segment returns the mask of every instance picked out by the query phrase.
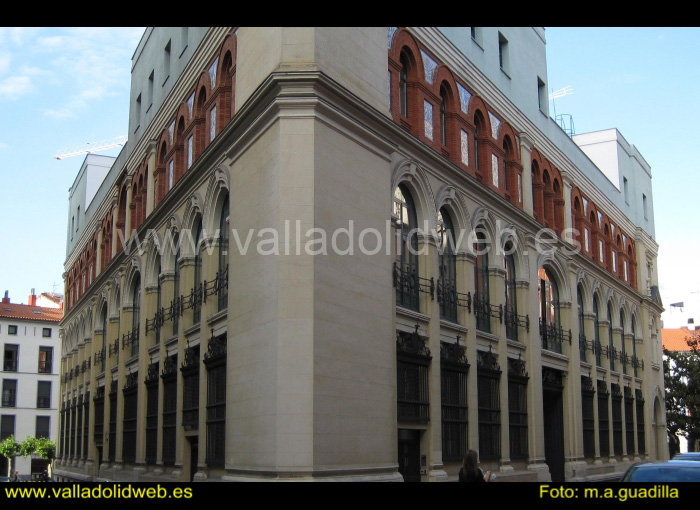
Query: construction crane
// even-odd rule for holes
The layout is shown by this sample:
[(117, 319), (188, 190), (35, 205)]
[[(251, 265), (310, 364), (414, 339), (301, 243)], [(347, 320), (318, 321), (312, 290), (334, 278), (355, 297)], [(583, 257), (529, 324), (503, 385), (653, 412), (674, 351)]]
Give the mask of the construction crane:
[(58, 160), (101, 151), (116, 147), (124, 146), (128, 140), (127, 136), (119, 136), (117, 137), (96, 142), (87, 143), (83, 145), (72, 147), (58, 151), (58, 152), (54, 157)]

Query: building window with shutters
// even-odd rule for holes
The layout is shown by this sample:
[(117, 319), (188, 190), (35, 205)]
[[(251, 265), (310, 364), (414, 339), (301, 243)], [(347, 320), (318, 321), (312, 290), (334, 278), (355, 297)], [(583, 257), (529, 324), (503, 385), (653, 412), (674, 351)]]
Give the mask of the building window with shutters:
[(501, 434), (500, 407), (500, 395), (499, 391), (501, 371), (496, 361), (496, 356), (490, 351), (478, 351), (477, 356), (477, 379), (479, 434), (479, 456), (481, 460), (493, 460), (501, 458), (501, 448), (500, 444)]
[(594, 404), (595, 390), (591, 378), (583, 376), (581, 377), (582, 399), (583, 445), (585, 457), (595, 457), (595, 429)]
[(39, 381), (37, 387), (37, 408), (51, 408), (51, 381)]
[(122, 454), (122, 459), (126, 462), (135, 462), (136, 458), (137, 415), (138, 393), (138, 372), (134, 372), (127, 375), (126, 382), (123, 391), (124, 400), (123, 417)]
[(609, 436), (609, 418), (608, 405), (609, 393), (605, 381), (597, 381), (598, 405), (599, 436), (600, 450), (601, 457), (610, 455)]
[(527, 386), (529, 378), (525, 369), (525, 365), (524, 361), (520, 359), (508, 359), (508, 389), (509, 421), (510, 455), (512, 459), (525, 459), (528, 457), (527, 420)]
[(613, 442), (613, 450), (615, 455), (622, 455), (623, 451), (623, 429), (622, 406), (622, 394), (619, 385), (613, 383), (611, 386), (612, 414)]
[(161, 376), (163, 384), (162, 447), (162, 460), (164, 465), (170, 465), (174, 464), (176, 456), (176, 435), (177, 413), (177, 354), (165, 358), (164, 367)]
[(183, 393), (182, 424), (186, 431), (198, 430), (199, 418), (199, 345), (192, 347), (188, 347), (185, 351), (184, 361), (180, 369), (182, 373), (183, 383)]
[(148, 374), (145, 381), (146, 391), (146, 462), (155, 463), (157, 459), (158, 413), (159, 383), (159, 363), (156, 362), (149, 365), (148, 370)]
[(397, 332), (396, 348), (397, 358), (397, 413), (399, 422), (412, 422), (427, 423), (429, 419), (429, 398), (428, 369), (432, 358), (429, 351), (426, 338), (418, 334), (418, 324), (414, 333), (409, 333), (401, 331)]
[(204, 361), (207, 371), (206, 438), (206, 462), (208, 466), (223, 466), (225, 462), (226, 412), (226, 334), (218, 337), (213, 337), (209, 342), (208, 349), (204, 356)]
[(468, 446), (468, 406), (467, 381), (469, 365), (465, 354), (466, 348), (459, 344), (459, 336), (456, 343), (441, 342), (441, 404), (443, 461), (461, 461), (466, 454)]
[(35, 437), (38, 438), (45, 438), (50, 439), (50, 416), (36, 416)]
[(117, 421), (118, 389), (117, 381), (112, 381), (110, 386), (109, 401), (110, 408), (109, 411), (109, 434), (108, 441), (109, 439), (108, 459), (113, 462), (116, 458)]

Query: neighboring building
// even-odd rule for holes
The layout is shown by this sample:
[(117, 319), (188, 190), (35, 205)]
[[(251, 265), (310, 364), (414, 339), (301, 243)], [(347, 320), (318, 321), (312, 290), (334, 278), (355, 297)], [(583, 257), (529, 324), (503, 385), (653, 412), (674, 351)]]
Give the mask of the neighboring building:
[[(2, 401), (0, 409), (0, 441), (13, 434), (19, 443), (27, 436), (44, 437), (54, 440), (58, 439), (59, 367), (54, 357), (60, 352), (59, 329), (58, 324), (62, 317), (62, 309), (36, 306), (37, 298), (32, 289), (28, 304), (12, 304), (7, 292), (0, 305), (0, 343), (2, 347)], [(36, 472), (40, 473), (45, 469), (47, 460), (18, 456), (14, 460), (14, 469), (25, 475)], [(8, 473), (7, 459), (0, 455), (0, 476)]]
[(147, 28), (133, 56), (129, 141), (115, 160), (82, 218), (82, 235), (68, 243), (65, 278), (66, 312), (63, 323), (60, 445), (56, 469), (58, 479), (119, 481), (320, 479), (337, 480), (454, 480), (467, 449), (479, 450), (482, 468), (497, 472), (499, 480), (612, 480), (638, 460), (667, 458), (659, 317), (663, 309), (658, 294), (650, 167), (615, 129), (593, 138), (569, 137), (548, 114), (545, 32), (544, 28), (227, 28)]
[[(695, 336), (697, 332), (686, 327), (682, 327), (680, 328), (662, 328), (661, 331), (663, 349), (669, 351), (690, 353), (691, 349), (686, 340)], [(677, 445), (679, 448), (679, 452), (684, 453), (688, 451), (688, 438), (677, 434)], [(692, 451), (698, 451), (697, 448)]]

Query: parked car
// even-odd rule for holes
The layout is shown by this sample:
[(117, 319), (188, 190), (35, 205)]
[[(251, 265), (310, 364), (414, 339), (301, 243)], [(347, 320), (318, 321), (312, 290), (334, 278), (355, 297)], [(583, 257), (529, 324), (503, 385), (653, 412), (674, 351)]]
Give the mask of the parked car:
[(685, 453), (680, 453), (675, 455), (672, 460), (681, 460), (700, 461), (700, 452), (687, 452)]
[(644, 483), (667, 482), (700, 482), (700, 462), (696, 462), (684, 460), (673, 460), (665, 462), (641, 463), (630, 466), (623, 476), (620, 482), (640, 482)]

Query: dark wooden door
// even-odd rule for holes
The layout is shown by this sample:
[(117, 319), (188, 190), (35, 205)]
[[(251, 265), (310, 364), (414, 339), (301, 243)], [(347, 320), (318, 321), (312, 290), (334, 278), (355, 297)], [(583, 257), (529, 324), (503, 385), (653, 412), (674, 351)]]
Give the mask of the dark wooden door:
[(544, 428), (545, 440), (545, 460), (549, 468), (551, 476), (553, 482), (565, 482), (564, 457), (564, 430), (562, 390), (544, 388), (543, 393)]

